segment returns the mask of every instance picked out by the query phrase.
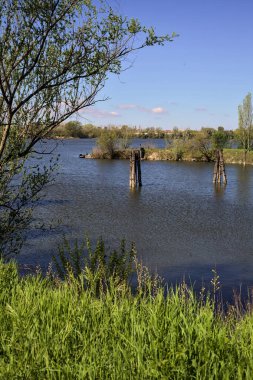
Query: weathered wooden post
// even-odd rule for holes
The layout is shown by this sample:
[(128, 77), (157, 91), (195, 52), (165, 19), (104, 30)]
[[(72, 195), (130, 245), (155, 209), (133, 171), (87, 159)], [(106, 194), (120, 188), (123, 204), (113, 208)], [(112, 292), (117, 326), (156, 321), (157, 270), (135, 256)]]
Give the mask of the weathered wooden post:
[(129, 185), (130, 183), (130, 188), (134, 188), (136, 183), (135, 172), (135, 155), (133, 149), (130, 154), (130, 181)]
[(220, 150), (220, 164), (221, 172), (223, 176), (223, 183), (226, 184), (227, 184), (227, 178), (225, 170), (225, 166), (223, 154), (223, 150)]
[(130, 180), (129, 185), (130, 183), (130, 188), (135, 188), (137, 185), (142, 186), (141, 169), (141, 158), (140, 151), (138, 150), (132, 150), (130, 156)]
[(226, 185), (227, 183), (227, 179), (226, 175), (225, 168), (223, 153), (223, 149), (226, 144), (228, 137), (226, 133), (224, 132), (224, 128), (222, 127), (218, 127), (218, 130), (213, 133), (212, 138), (212, 144), (215, 149), (215, 153), (216, 157), (213, 176), (213, 183), (218, 184), (222, 183), (221, 182), (223, 176), (223, 184)]
[(225, 170), (225, 166), (223, 154), (223, 149), (217, 149), (216, 152), (216, 157), (214, 169), (213, 178), (213, 183), (220, 184), (221, 182), (222, 176), (223, 178), (223, 183), (226, 184), (227, 184), (227, 179)]
[(218, 150), (216, 150), (215, 155), (215, 162), (213, 176), (213, 183), (216, 183), (218, 179), (219, 162), (219, 155)]
[(141, 169), (141, 156), (140, 151), (137, 151), (136, 154), (136, 164), (137, 168), (136, 173), (137, 173), (136, 184), (138, 183), (139, 186), (142, 186)]

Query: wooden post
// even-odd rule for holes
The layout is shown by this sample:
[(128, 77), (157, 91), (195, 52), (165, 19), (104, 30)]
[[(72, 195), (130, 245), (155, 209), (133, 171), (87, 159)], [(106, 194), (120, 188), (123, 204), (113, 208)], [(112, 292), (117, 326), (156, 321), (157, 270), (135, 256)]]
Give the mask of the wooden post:
[(136, 175), (137, 173), (136, 178), (136, 184), (137, 186), (137, 181), (139, 186), (142, 186), (141, 169), (141, 156), (140, 151), (137, 151), (136, 154)]
[(134, 188), (135, 186), (136, 179), (135, 176), (135, 155), (133, 150), (132, 149), (130, 156), (130, 188)]
[(220, 150), (220, 166), (221, 172), (223, 176), (223, 183), (226, 184), (227, 184), (227, 179), (225, 170), (225, 166), (223, 154), (223, 150)]
[(129, 185), (130, 183), (130, 188), (135, 188), (137, 185), (142, 186), (141, 171), (141, 160), (140, 151), (138, 150), (132, 150), (130, 156), (130, 178)]
[(216, 183), (217, 181), (219, 166), (219, 157), (218, 150), (216, 150), (216, 156), (214, 168), (213, 179), (213, 183)]
[(225, 169), (224, 159), (223, 154), (223, 150), (221, 149), (217, 149), (216, 152), (216, 159), (214, 168), (213, 179), (213, 183), (220, 184), (223, 176), (223, 183), (226, 184), (227, 184), (227, 179)]

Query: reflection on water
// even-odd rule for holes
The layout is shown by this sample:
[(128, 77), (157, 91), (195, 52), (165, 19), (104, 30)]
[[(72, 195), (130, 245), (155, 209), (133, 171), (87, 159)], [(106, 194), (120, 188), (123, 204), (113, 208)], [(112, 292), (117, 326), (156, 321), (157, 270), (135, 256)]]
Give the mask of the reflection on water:
[(217, 200), (219, 199), (223, 199), (224, 193), (225, 195), (226, 187), (228, 185), (221, 183), (215, 183), (213, 184), (214, 192), (215, 197), (216, 195)]
[(205, 163), (161, 162), (142, 162), (143, 187), (131, 192), (129, 188), (129, 162), (122, 160), (97, 160), (79, 159), (79, 153), (91, 150), (95, 142), (88, 140), (70, 140), (60, 144), (57, 149), (61, 154), (59, 174), (54, 185), (49, 187), (45, 199), (36, 207), (36, 215), (43, 220), (60, 219), (61, 223), (57, 228), (38, 234), (31, 233), (19, 261), (27, 263), (39, 263), (43, 266), (47, 266), (48, 262), (62, 240), (63, 232), (69, 240), (80, 239), (87, 233), (93, 242), (101, 235), (111, 247), (117, 246), (120, 240), (125, 237), (128, 242), (135, 241), (139, 256), (153, 271), (157, 270), (168, 281), (178, 281), (184, 276), (198, 282), (210, 279), (211, 269), (216, 267), (225, 289), (235, 286), (253, 284), (253, 167), (244, 167), (237, 165), (227, 165), (228, 186), (214, 187), (212, 181), (213, 165)]

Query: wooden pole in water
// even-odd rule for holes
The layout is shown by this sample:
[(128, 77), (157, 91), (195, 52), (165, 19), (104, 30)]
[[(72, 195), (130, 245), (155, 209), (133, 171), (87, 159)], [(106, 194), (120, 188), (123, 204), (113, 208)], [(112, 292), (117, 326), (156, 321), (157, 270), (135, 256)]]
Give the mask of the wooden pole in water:
[(136, 179), (135, 176), (135, 155), (133, 150), (132, 149), (130, 156), (130, 181), (129, 185), (130, 183), (130, 188), (134, 188), (135, 186)]
[(129, 185), (130, 183), (130, 188), (135, 188), (137, 185), (142, 186), (141, 171), (141, 166), (140, 151), (138, 150), (132, 150), (130, 156), (130, 178)]
[(221, 172), (223, 176), (223, 183), (226, 184), (227, 184), (227, 178), (225, 170), (225, 166), (223, 154), (223, 150), (221, 148), (220, 153), (220, 164)]
[(216, 150), (216, 156), (214, 168), (213, 179), (213, 183), (216, 183), (217, 181), (218, 173), (219, 163), (219, 159), (218, 150)]
[(216, 159), (214, 168), (213, 179), (213, 183), (220, 184), (223, 176), (223, 183), (226, 184), (227, 184), (227, 179), (225, 170), (225, 166), (223, 154), (223, 150), (221, 149), (217, 149), (216, 152)]
[(142, 186), (141, 169), (141, 156), (140, 151), (139, 149), (136, 153), (136, 156), (137, 176), (138, 185), (141, 186)]

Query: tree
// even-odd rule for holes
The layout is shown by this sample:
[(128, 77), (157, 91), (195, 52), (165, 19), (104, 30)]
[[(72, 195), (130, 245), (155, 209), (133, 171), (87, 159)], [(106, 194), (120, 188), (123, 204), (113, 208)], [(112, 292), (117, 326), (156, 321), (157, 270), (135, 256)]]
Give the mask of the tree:
[(175, 160), (178, 161), (182, 160), (185, 153), (187, 149), (185, 142), (183, 139), (177, 138), (179, 139), (173, 139), (172, 143), (170, 147), (171, 149)]
[(236, 135), (242, 146), (244, 150), (244, 165), (246, 165), (246, 159), (248, 151), (250, 151), (251, 146), (252, 132), (252, 108), (251, 93), (248, 93), (245, 97), (243, 101), (243, 104), (238, 106), (238, 128), (236, 131)]
[(128, 149), (130, 147), (131, 143), (132, 132), (130, 128), (126, 125), (122, 125), (120, 129), (120, 139), (119, 144), (120, 142), (120, 148), (123, 149)]
[(112, 159), (114, 157), (116, 149), (117, 149), (119, 145), (119, 141), (120, 141), (115, 130), (111, 129), (108, 130), (103, 130), (97, 141), (97, 145), (101, 152), (103, 157), (106, 158)]
[(81, 138), (82, 136), (82, 125), (80, 121), (70, 121), (65, 124), (66, 134), (68, 136), (72, 137)]
[(180, 131), (179, 131), (178, 127), (174, 126), (176, 127), (173, 127), (173, 134), (171, 135), (172, 139), (178, 139), (183, 137), (183, 133)]
[(228, 135), (225, 131), (223, 127), (218, 127), (217, 131), (215, 131), (212, 135), (212, 144), (214, 149), (223, 150), (225, 147), (228, 141)]
[(85, 137), (90, 138), (94, 138), (99, 137), (101, 130), (100, 132), (100, 128), (93, 125), (89, 123), (90, 124), (85, 124), (83, 127), (83, 132)]
[(188, 128), (186, 130), (182, 132), (183, 134), (183, 139), (185, 140), (189, 140), (194, 137), (194, 132)]
[[(5, 255), (11, 252), (4, 253), (10, 241), (15, 241), (18, 232), (26, 227), (31, 219), (31, 205), (49, 178), (49, 172), (34, 167), (28, 170), (25, 162), (30, 155), (40, 153), (38, 143), (59, 125), (76, 112), (93, 105), (98, 101), (97, 95), (104, 86), (110, 73), (120, 74), (124, 59), (132, 52), (147, 46), (162, 45), (167, 41), (172, 41), (174, 36), (157, 36), (153, 28), (147, 29), (134, 19), (127, 19), (116, 13), (105, 1), (79, 0), (0, 0), (0, 234), (0, 254)], [(140, 43), (136, 44), (138, 34)]]
[(212, 147), (211, 138), (213, 132), (211, 133), (206, 129), (202, 128), (202, 130), (196, 133), (194, 137), (191, 138), (188, 142), (188, 149), (198, 158), (204, 159), (204, 160), (209, 162), (214, 160), (214, 152)]

